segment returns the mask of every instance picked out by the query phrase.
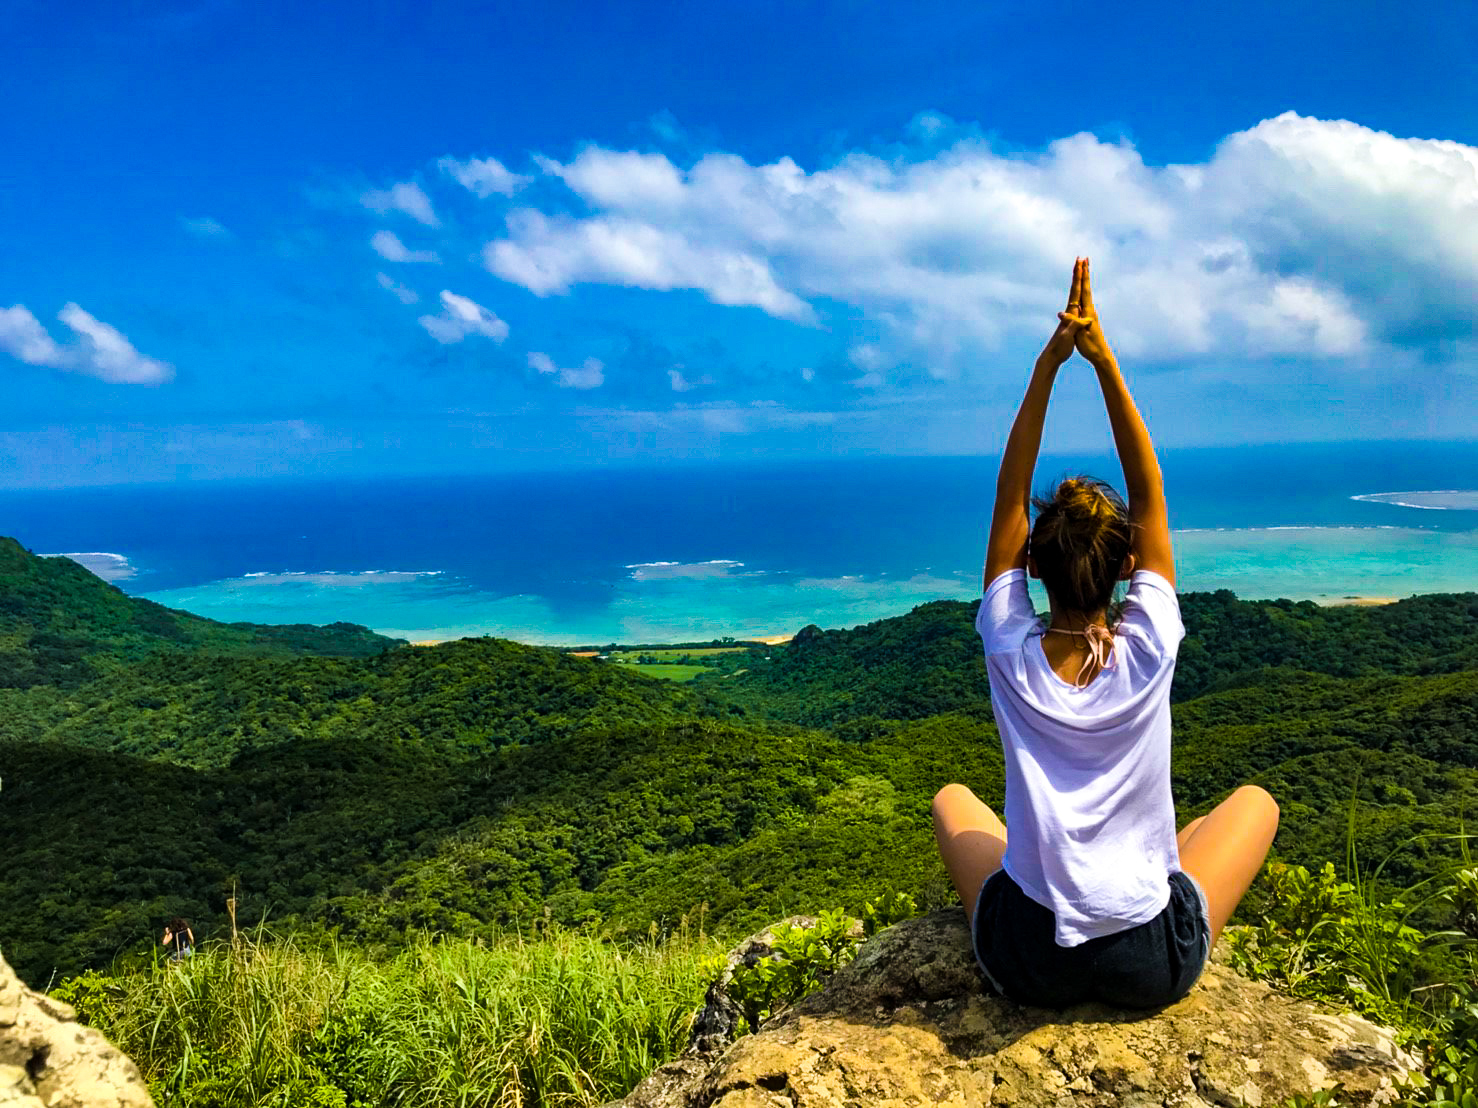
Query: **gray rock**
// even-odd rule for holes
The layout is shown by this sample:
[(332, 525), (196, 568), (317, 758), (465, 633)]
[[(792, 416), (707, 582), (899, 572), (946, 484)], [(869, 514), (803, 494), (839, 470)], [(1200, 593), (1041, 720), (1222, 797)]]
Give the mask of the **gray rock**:
[[(843, 1105), (949, 1105), (1080, 1106), (1272, 1108), (1289, 1096), (1343, 1084), (1348, 1105), (1381, 1105), (1395, 1100), (1395, 1084), (1419, 1066), (1417, 1059), (1396, 1047), (1394, 1033), (1357, 1016), (1330, 1014), (1241, 977), (1214, 959), (1188, 997), (1159, 1011), (1137, 1014), (1089, 1004), (1062, 1012), (1022, 1008), (989, 994), (974, 963), (963, 911), (955, 907), (879, 932), (823, 990), (766, 1022), (757, 1033), (727, 1042), (718, 1023), (705, 1027), (682, 1058), (655, 1071), (619, 1104), (627, 1108), (836, 1108)], [(760, 934), (736, 949), (731, 965), (768, 941)]]
[(153, 1103), (136, 1065), (94, 1029), (79, 1024), (71, 1007), (26, 987), (0, 957), (0, 1106), (35, 1108), (152, 1108)]

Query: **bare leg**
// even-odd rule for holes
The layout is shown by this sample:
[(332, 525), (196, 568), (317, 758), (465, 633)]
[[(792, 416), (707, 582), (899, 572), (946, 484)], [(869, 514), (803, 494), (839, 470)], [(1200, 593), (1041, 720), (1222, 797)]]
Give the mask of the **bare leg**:
[(1262, 866), (1278, 827), (1279, 809), (1272, 797), (1262, 787), (1247, 785), (1236, 790), (1210, 813), (1187, 826), (1178, 837), (1182, 868), (1199, 883), (1208, 900), (1213, 945)]
[(1177, 845), (1180, 850), (1184, 850), (1185, 846), (1189, 839), (1202, 824), (1207, 817), (1203, 816), (1195, 819), (1188, 823), (1177, 835)]
[(1000, 819), (965, 786), (954, 782), (941, 789), (934, 798), (932, 808), (935, 834), (941, 856), (964, 906), (971, 926), (977, 898), (984, 881), (1000, 867), (1007, 843), (1007, 831)]

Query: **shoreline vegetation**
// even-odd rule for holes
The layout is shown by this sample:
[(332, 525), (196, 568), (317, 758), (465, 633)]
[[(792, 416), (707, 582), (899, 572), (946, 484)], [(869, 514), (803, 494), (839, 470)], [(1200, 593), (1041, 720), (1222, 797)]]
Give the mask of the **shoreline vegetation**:
[[(657, 643), (634, 646), (615, 643), (604, 646), (587, 645), (570, 647), (556, 646), (530, 642), (522, 644), (552, 649), (577, 657), (596, 657), (610, 650), (633, 651), (652, 649), (667, 651), (712, 647), (725, 641), (739, 647), (758, 646), (783, 646), (796, 638), (797, 630), (766, 635), (733, 635), (697, 643), (673, 642)], [(1397, 603), (1408, 597), (1385, 595), (1350, 595), (1312, 600), (1322, 607), (1378, 607)], [(416, 647), (432, 647), (479, 637), (503, 637), (491, 634), (484, 636), (461, 636), (412, 640), (408, 645)], [(1253, 602), (1260, 600), (1271, 602), (1280, 598), (1252, 598), (1239, 596), (1238, 599)], [(1435, 594), (1414, 593), (1410, 596), (1431, 595)]]
[[(763, 646), (782, 646), (795, 638), (795, 631), (781, 631), (771, 635), (754, 635), (744, 634), (722, 635), (693, 643), (674, 641), (670, 643), (648, 643), (635, 646), (612, 642), (604, 646), (563, 646), (551, 647), (543, 643), (523, 643), (523, 646), (535, 646), (581, 657), (586, 657), (615, 650), (701, 650), (724, 646), (740, 647)], [(458, 643), (465, 638), (479, 638), (480, 635), (455, 635), (455, 637), (437, 638), (414, 638), (410, 646), (439, 646), (443, 643)], [(480, 638), (503, 638), (503, 635), (489, 635)]]

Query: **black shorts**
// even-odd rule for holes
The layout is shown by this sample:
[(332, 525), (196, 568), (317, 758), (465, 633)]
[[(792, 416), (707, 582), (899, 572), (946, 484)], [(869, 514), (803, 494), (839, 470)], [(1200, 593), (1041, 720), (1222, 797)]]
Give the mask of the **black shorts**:
[(975, 955), (988, 981), (1001, 995), (1023, 1006), (1061, 1008), (1095, 1000), (1115, 1007), (1143, 1009), (1161, 1007), (1186, 995), (1199, 977), (1210, 952), (1209, 913), (1204, 893), (1190, 876), (1180, 872), (1169, 874), (1170, 900), (1157, 917), (1118, 933), (1091, 939), (1075, 947), (1060, 947), (1055, 941), (1055, 914), (1026, 895), (1002, 869), (984, 882), (977, 901), (973, 936)]

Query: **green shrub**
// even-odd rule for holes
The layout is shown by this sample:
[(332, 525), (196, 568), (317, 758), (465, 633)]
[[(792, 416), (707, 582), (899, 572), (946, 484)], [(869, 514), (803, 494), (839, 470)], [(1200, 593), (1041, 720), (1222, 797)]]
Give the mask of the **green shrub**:
[(750, 966), (735, 967), (728, 993), (739, 1004), (749, 1031), (754, 1031), (766, 1019), (820, 988), (839, 969), (854, 958), (859, 941), (853, 933), (853, 921), (840, 909), (821, 914), (814, 926), (803, 928), (781, 923), (775, 930), (772, 946), (775, 955)]
[(912, 895), (894, 890), (864, 903), (861, 908), (864, 936), (870, 938), (879, 931), (907, 919), (917, 916), (919, 912), (917, 901)]

